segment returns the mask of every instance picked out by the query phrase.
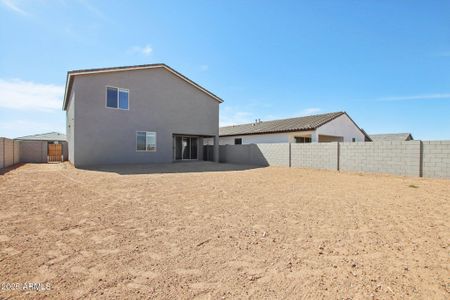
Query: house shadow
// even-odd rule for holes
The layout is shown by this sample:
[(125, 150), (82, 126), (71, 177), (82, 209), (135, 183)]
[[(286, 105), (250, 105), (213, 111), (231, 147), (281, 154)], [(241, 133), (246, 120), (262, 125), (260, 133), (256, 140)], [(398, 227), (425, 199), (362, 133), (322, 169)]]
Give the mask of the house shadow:
[(4, 175), (9, 172), (14, 170), (24, 165), (24, 163), (16, 163), (18, 164), (11, 165), (11, 166), (0, 169), (0, 176), (3, 175)]
[(109, 165), (103, 165), (83, 167), (78, 169), (101, 172), (109, 172), (121, 175), (159, 174), (180, 173), (216, 172), (239, 171), (261, 168), (264, 166), (222, 163), (218, 163), (207, 161), (197, 161), (193, 162), (179, 162), (159, 164), (131, 164)]

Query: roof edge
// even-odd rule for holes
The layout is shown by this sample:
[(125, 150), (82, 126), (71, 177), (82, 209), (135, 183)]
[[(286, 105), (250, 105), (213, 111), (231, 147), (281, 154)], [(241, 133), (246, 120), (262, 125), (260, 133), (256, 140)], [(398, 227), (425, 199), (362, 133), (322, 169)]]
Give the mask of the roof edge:
[(68, 98), (70, 94), (72, 86), (73, 77), (75, 76), (106, 73), (117, 72), (121, 72), (135, 70), (141, 70), (159, 68), (163, 68), (190, 84), (202, 91), (220, 103), (224, 103), (224, 100), (200, 85), (179, 72), (167, 65), (163, 63), (159, 63), (157, 64), (149, 64), (128, 66), (124, 66), (103, 68), (86, 69), (72, 70), (67, 72), (65, 93), (63, 103), (63, 111), (67, 110), (68, 102), (69, 102)]
[(316, 129), (314, 128), (307, 128), (305, 129), (292, 129), (288, 130), (270, 131), (264, 131), (252, 133), (231, 134), (219, 135), (219, 137), (241, 136), (251, 135), (268, 134), (270, 134), (287, 133), (290, 132), (299, 132), (312, 131)]
[[(266, 120), (262, 121), (266, 123), (268, 122), (283, 121), (288, 120), (301, 118), (306, 117), (319, 116), (333, 114), (337, 114), (336, 118), (337, 117), (345, 113), (344, 111), (338, 111), (334, 112), (323, 113), (312, 115), (308, 115), (297, 117), (293, 117), (281, 119)], [(220, 128), (233, 127), (237, 126), (250, 125), (254, 123), (255, 122), (252, 122), (248, 123), (239, 124), (224, 126), (220, 127)], [(319, 126), (321, 126), (322, 125), (326, 123), (324, 123)], [(318, 126), (316, 128), (320, 127)], [(314, 129), (313, 127), (312, 129)]]

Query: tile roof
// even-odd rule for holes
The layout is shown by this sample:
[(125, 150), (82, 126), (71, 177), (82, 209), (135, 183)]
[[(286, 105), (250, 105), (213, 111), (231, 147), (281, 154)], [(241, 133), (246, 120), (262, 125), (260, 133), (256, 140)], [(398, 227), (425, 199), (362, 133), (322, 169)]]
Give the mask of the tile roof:
[(27, 140), (46, 141), (65, 141), (67, 140), (66, 135), (56, 132), (48, 132), (50, 133), (45, 133), (32, 135), (20, 137), (16, 138), (16, 140)]
[(313, 130), (338, 117), (347, 113), (343, 112), (335, 112), (316, 115), (269, 121), (262, 121), (262, 122), (237, 125), (222, 127), (219, 130), (219, 135), (222, 136), (245, 135), (255, 134), (272, 133)]
[(370, 138), (375, 142), (376, 141), (402, 141), (413, 140), (413, 138), (411, 134), (409, 133), (392, 133), (388, 134), (370, 134)]

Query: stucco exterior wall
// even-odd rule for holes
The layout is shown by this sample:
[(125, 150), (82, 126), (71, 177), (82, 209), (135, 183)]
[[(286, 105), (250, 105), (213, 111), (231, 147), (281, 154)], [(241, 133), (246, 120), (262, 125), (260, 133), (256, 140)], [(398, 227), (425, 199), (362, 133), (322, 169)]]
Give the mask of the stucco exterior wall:
[(220, 145), (227, 145), (225, 144), (233, 145), (236, 138), (242, 138), (242, 144), (247, 144), (280, 143), (294, 143), (296, 136), (308, 137), (312, 135), (314, 131), (302, 131), (300, 132), (276, 133), (270, 134), (248, 135), (221, 137), (219, 141)]
[(284, 133), (279, 133), (281, 134), (272, 134), (250, 135), (234, 136), (224, 137), (220, 137), (219, 142), (220, 145), (233, 145), (236, 138), (241, 138), (242, 140), (242, 144), (247, 144), (270, 143), (289, 143), (288, 134)]
[(361, 131), (351, 120), (346, 114), (344, 114), (318, 128), (315, 132), (316, 136), (313, 140), (317, 141), (319, 135), (336, 136), (343, 137), (343, 142), (352, 142), (352, 138), (356, 138), (356, 142), (364, 142), (365, 138), (364, 134)]
[(21, 141), (20, 154), (21, 158), (21, 162), (28, 163), (46, 163), (48, 159), (47, 158), (48, 145), (47, 141)]
[[(66, 113), (66, 126), (67, 150), (67, 154), (68, 152), (67, 158), (73, 165), (74, 163), (74, 154), (75, 156), (74, 147), (74, 143), (75, 113), (75, 104), (74, 106), (75, 98), (76, 94), (75, 96), (74, 87), (72, 90)], [(73, 86), (76, 87), (76, 82), (74, 82)]]
[(60, 142), (62, 143), (63, 151), (63, 160), (66, 161), (68, 160), (68, 152), (69, 154), (68, 146), (68, 142)]
[[(351, 120), (346, 114), (344, 114), (325, 124), (313, 131), (285, 132), (286, 133), (257, 134), (233, 136), (226, 136), (220, 137), (220, 145), (233, 145), (236, 138), (242, 138), (242, 144), (282, 143), (295, 143), (295, 136), (299, 137), (304, 136), (311, 137), (312, 142), (331, 142), (335, 141), (344, 142), (351, 142), (354, 137), (356, 142), (364, 142), (365, 138), (364, 134), (361, 131)], [(342, 139), (337, 139), (331, 138), (328, 136), (338, 137), (342, 137)], [(320, 140), (319, 138), (320, 134), (324, 136)], [(211, 141), (207, 141), (209, 145)]]
[[(101, 164), (140, 163), (164, 163), (173, 161), (173, 134), (179, 134), (201, 136), (213, 136), (218, 135), (219, 102), (202, 91), (164, 69), (153, 69), (75, 76), (73, 90), (75, 94), (74, 109), (74, 135), (68, 134), (69, 144), (70, 159), (75, 166), (83, 166)], [(129, 110), (122, 110), (106, 108), (106, 86), (113, 86), (129, 90)], [(156, 138), (157, 148), (156, 152), (136, 152), (136, 131), (149, 131), (158, 133)]]

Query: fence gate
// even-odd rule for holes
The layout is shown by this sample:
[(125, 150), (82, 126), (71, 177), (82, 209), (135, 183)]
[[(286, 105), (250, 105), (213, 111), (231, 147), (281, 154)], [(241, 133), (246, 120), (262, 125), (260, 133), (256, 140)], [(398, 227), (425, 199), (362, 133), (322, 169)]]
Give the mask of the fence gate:
[(48, 147), (48, 162), (61, 162), (63, 161), (63, 157), (62, 144), (50, 144), (49, 142)]

